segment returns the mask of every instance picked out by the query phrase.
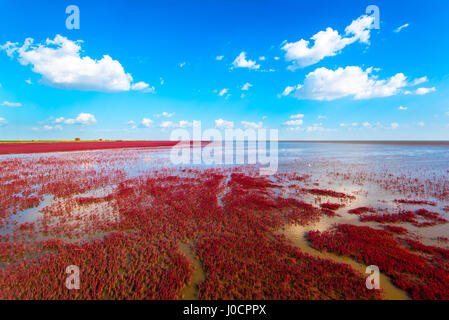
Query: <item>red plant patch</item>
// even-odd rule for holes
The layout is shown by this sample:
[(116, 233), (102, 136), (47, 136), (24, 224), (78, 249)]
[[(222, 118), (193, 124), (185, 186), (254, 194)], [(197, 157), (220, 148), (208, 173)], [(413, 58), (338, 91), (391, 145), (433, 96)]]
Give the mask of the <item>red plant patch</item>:
[(175, 141), (117, 141), (115, 142), (65, 142), (43, 143), (36, 142), (32, 143), (0, 143), (0, 154), (22, 154), (37, 153), (60, 152), (74, 151), (89, 150), (110, 149), (137, 148), (171, 147), (179, 143)]
[(418, 205), (427, 205), (434, 206), (438, 205), (436, 203), (431, 201), (417, 200), (398, 199), (397, 199), (395, 199), (394, 202), (403, 204)]
[(344, 204), (335, 203), (331, 203), (327, 202), (328, 203), (324, 203), (320, 204), (320, 205), (321, 208), (325, 208), (331, 210), (337, 210), (345, 206)]
[(330, 261), (312, 257), (302, 253), (297, 249), (287, 244), (284, 238), (277, 236), (271, 241), (259, 234), (251, 232), (248, 234), (232, 235), (206, 240), (197, 245), (197, 249), (208, 275), (206, 281), (200, 285), (200, 298), (205, 299), (380, 299), (380, 292), (367, 290), (364, 284), (364, 277), (347, 265), (334, 263)]
[(404, 234), (408, 233), (408, 230), (406, 228), (398, 226), (387, 225), (383, 227), (385, 228), (384, 229), (391, 232), (398, 234)]
[(449, 299), (449, 272), (447, 266), (448, 261), (447, 250), (441, 250), (437, 248), (425, 246), (415, 241), (407, 240), (407, 246), (413, 250), (429, 253), (430, 257), (415, 254), (402, 247), (394, 237), (393, 233), (383, 230), (379, 230), (368, 227), (346, 225), (337, 225), (334, 229), (322, 233), (318, 231), (311, 231), (308, 235), (310, 241), (316, 249), (353, 257), (357, 260), (367, 265), (375, 265), (392, 279), (393, 284), (408, 292), (413, 299)]
[(377, 211), (373, 208), (369, 207), (357, 207), (359, 208), (355, 208), (348, 211), (348, 213), (353, 214), (358, 214), (356, 215), (364, 214), (370, 212), (370, 213), (374, 213)]
[(311, 189), (303, 188), (302, 191), (315, 195), (325, 196), (339, 198), (343, 198), (352, 199), (356, 198), (354, 196), (339, 192), (333, 191), (334, 190), (322, 189), (313, 188)]
[(393, 214), (369, 215), (361, 216), (359, 221), (366, 222), (390, 223), (399, 223), (404, 222), (417, 223), (416, 216), (416, 214), (410, 211), (401, 211), (401, 212)]

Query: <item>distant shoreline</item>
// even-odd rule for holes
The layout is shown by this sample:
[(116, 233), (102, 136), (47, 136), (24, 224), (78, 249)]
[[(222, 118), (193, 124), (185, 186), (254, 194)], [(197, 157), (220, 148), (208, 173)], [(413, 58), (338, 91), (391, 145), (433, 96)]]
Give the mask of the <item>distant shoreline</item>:
[(418, 145), (427, 146), (431, 145), (436, 146), (449, 146), (449, 140), (442, 141), (434, 140), (315, 140), (317, 141), (309, 140), (280, 140), (279, 142), (304, 143), (318, 143), (341, 144), (371, 144), (394, 145), (413, 145), (420, 146)]

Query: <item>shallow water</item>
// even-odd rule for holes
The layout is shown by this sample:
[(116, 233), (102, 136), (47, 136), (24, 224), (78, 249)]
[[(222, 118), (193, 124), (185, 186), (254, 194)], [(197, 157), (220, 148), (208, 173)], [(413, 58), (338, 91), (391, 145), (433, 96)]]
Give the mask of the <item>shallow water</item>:
[[(347, 209), (361, 206), (372, 206), (376, 208), (391, 209), (399, 207), (392, 204), (393, 199), (408, 197), (394, 189), (386, 189), (379, 180), (399, 179), (405, 177), (417, 185), (427, 183), (421, 194), (414, 195), (415, 199), (425, 195), (426, 200), (438, 202), (438, 206), (430, 209), (438, 212), (447, 219), (449, 215), (441, 209), (449, 205), (449, 200), (436, 197), (446, 183), (449, 187), (449, 146), (434, 145), (382, 144), (328, 143), (278, 142), (278, 172), (296, 173), (310, 176), (309, 181), (317, 187), (358, 195)], [(80, 170), (99, 170), (112, 168), (123, 170), (129, 178), (150, 175), (152, 171), (164, 168), (175, 168), (180, 170), (184, 168), (239, 167), (243, 164), (232, 165), (220, 164), (197, 164), (191, 163), (174, 165), (170, 160), (171, 149), (164, 148), (150, 149), (141, 148), (133, 149), (66, 152), (62, 153), (22, 155), (0, 155), (0, 162), (4, 159), (20, 159), (31, 161), (42, 158), (55, 158), (70, 159), (75, 156), (85, 159), (80, 166)], [(40, 209), (51, 201), (46, 197), (38, 208), (28, 209), (12, 217), (20, 223), (34, 221)], [(246, 163), (249, 155), (258, 151), (245, 144), (243, 148), (235, 146), (231, 149), (226, 149), (224, 144), (220, 154), (223, 160), (226, 153), (232, 151), (235, 157), (243, 155)], [(428, 237), (449, 234), (448, 225), (439, 225), (431, 228), (411, 228), (415, 231), (420, 231)], [(97, 159), (116, 157), (118, 162), (105, 164)], [(418, 209), (422, 207), (402, 205), (404, 209)], [(212, 144), (202, 150), (203, 156), (208, 149), (217, 145)], [(94, 195), (99, 196), (106, 194), (98, 189)], [(106, 190), (110, 192), (116, 186), (108, 186)], [(314, 197), (302, 195), (312, 201)], [(198, 152), (198, 149), (192, 149), (188, 152)], [(287, 188), (284, 193), (291, 193)], [(349, 175), (343, 178), (340, 174)], [(358, 218), (351, 216), (352, 221)], [(271, 149), (267, 143), (267, 150)], [(94, 162), (92, 156), (97, 157)], [(356, 182), (354, 177), (359, 177)]]

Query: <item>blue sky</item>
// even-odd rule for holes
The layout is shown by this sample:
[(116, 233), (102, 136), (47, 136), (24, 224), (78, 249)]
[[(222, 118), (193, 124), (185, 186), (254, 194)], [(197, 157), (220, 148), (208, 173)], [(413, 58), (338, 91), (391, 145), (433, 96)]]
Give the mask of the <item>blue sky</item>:
[[(203, 128), (276, 128), (281, 139), (311, 140), (316, 139), (448, 139), (449, 135), (449, 3), (445, 1), (274, 1), (265, 0), (189, 1), (17, 1), (0, 1), (0, 140), (19, 139), (99, 139), (167, 139), (175, 127), (189, 127), (193, 120), (201, 120)], [(73, 4), (80, 8), (80, 30), (66, 29), (66, 7)], [(374, 29), (374, 18), (366, 13), (366, 6), (376, 4), (380, 12), (380, 29)], [(24, 46), (26, 38), (32, 38), (34, 43)]]

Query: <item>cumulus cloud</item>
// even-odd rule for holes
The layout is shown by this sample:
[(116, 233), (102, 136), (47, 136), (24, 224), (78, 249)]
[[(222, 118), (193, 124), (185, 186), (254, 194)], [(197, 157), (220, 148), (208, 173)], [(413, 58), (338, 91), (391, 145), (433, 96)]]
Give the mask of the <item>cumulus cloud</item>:
[(334, 129), (325, 128), (321, 125), (323, 124), (314, 124), (311, 126), (306, 127), (306, 132), (324, 132), (337, 131)]
[[(399, 73), (386, 80), (378, 80), (377, 76), (371, 75), (373, 68), (369, 68), (364, 70), (356, 66), (350, 66), (334, 70), (330, 70), (323, 67), (315, 70), (307, 75), (303, 85), (297, 85), (293, 94), (295, 98), (302, 99), (328, 101), (345, 97), (352, 97), (355, 99), (366, 99), (380, 97), (386, 97), (398, 94), (401, 88), (407, 86), (406, 76), (402, 73)], [(294, 91), (289, 89), (289, 93)]]
[(291, 120), (284, 122), (284, 125), (291, 126), (299, 126), (303, 124), (303, 120), (301, 119), (297, 119), (299, 120)]
[(0, 106), (13, 107), (20, 107), (23, 105), (20, 103), (16, 102), (2, 101), (4, 102), (0, 104)]
[(411, 86), (419, 85), (420, 84), (424, 83), (428, 81), (428, 79), (425, 75), (424, 77), (418, 78), (414, 80), (411, 84)]
[(315, 64), (325, 58), (325, 57), (334, 56), (340, 52), (345, 47), (358, 41), (369, 45), (370, 31), (373, 26), (374, 18), (371, 16), (363, 15), (351, 23), (345, 30), (345, 36), (340, 35), (339, 32), (329, 27), (324, 31), (320, 31), (311, 38), (314, 42), (312, 46), (310, 46), (310, 41), (302, 39), (296, 42), (290, 43), (285, 43), (282, 48), (285, 52), (285, 59), (292, 63), (287, 69), (293, 70)]
[(72, 118), (66, 119), (63, 117), (56, 118), (54, 122), (57, 123), (62, 123), (71, 125), (76, 124), (85, 125), (89, 125), (93, 124), (97, 122), (94, 115), (87, 113), (80, 113), (76, 118)]
[(126, 125), (130, 127), (132, 129), (136, 129), (137, 127), (136, 122), (133, 120), (131, 120), (127, 122)]
[(400, 106), (399, 105), (398, 110), (404, 111), (408, 109), (408, 108), (404, 106)]
[(342, 127), (357, 127), (359, 124), (357, 122), (353, 122), (351, 123), (346, 124), (344, 123), (340, 123), (339, 126)]
[(163, 112), (160, 114), (154, 115), (154, 117), (158, 118), (163, 117), (170, 118), (175, 115), (175, 112), (170, 113), (163, 111), (165, 112)]
[(234, 126), (234, 122), (230, 121), (226, 121), (226, 120), (220, 118), (220, 119), (215, 120), (215, 127), (221, 129), (232, 129)]
[(427, 88), (423, 88), (425, 87), (416, 89), (415, 94), (420, 95), (424, 95), (429, 93), (432, 92), (436, 91), (436, 88), (435, 87)]
[(0, 118), (0, 127), (6, 126), (8, 123), (6, 119), (1, 117)]
[(241, 121), (241, 123), (244, 127), (245, 128), (255, 129), (259, 129), (263, 127), (263, 122), (257, 122), (259, 123), (245, 121)]
[(142, 126), (147, 128), (151, 127), (152, 123), (153, 125), (153, 120), (148, 118), (143, 118), (141, 124)]
[(61, 125), (49, 126), (51, 125), (44, 125), (43, 128), (43, 130), (47, 131), (56, 130), (61, 130), (63, 129)]
[(249, 59), (247, 61), (246, 57), (246, 53), (245, 52), (241, 52), (238, 57), (234, 60), (232, 64), (234, 68), (246, 68), (256, 70), (260, 68), (260, 65), (258, 64), (255, 63), (257, 62)]
[(297, 89), (301, 88), (301, 85), (297, 85), (299, 86), (287, 86), (282, 93), (278, 95), (278, 97), (287, 96), (292, 92)]
[(245, 83), (242, 87), (241, 90), (246, 91), (248, 91), (250, 87), (254, 86), (250, 83), (249, 82)]
[(364, 125), (362, 126), (368, 128), (372, 126), (371, 125), (369, 122), (365, 122), (361, 125)]
[(224, 96), (227, 92), (228, 94), (229, 89), (227, 88), (225, 88), (223, 89), (218, 92), (218, 96)]
[(394, 122), (390, 124), (390, 127), (393, 129), (397, 129), (399, 126), (399, 124)]
[(171, 128), (182, 128), (191, 127), (192, 125), (191, 123), (187, 121), (182, 120), (177, 123), (170, 121), (165, 121), (160, 124), (160, 127), (164, 129)]
[(218, 57), (217, 55), (216, 60), (220, 61), (225, 57), (222, 55), (219, 56)]
[(137, 91), (141, 91), (147, 93), (155, 93), (155, 87), (153, 86), (150, 87), (150, 85), (142, 81), (136, 83), (131, 85), (131, 89)]
[(51, 86), (67, 89), (94, 91), (104, 91), (108, 92), (127, 91), (131, 89), (149, 89), (149, 85), (141, 82), (132, 85), (133, 79), (130, 73), (126, 73), (119, 61), (112, 59), (109, 55), (105, 55), (98, 61), (87, 56), (81, 57), (82, 50), (81, 45), (82, 41), (72, 41), (60, 35), (56, 35), (53, 40), (48, 39), (42, 44), (34, 44), (33, 38), (27, 38), (22, 46), (17, 43), (8, 42), (0, 48), (5, 51), (11, 57), (17, 57), (18, 61), (23, 65), (32, 65), (32, 71), (41, 75), (43, 82)]
[(407, 22), (406, 24), (402, 25), (394, 30), (395, 33), (399, 33), (400, 32), (404, 29), (410, 26), (409, 25)]
[(304, 118), (304, 114), (295, 114), (297, 115), (292, 115), (288, 118), (293, 119), (299, 119)]

